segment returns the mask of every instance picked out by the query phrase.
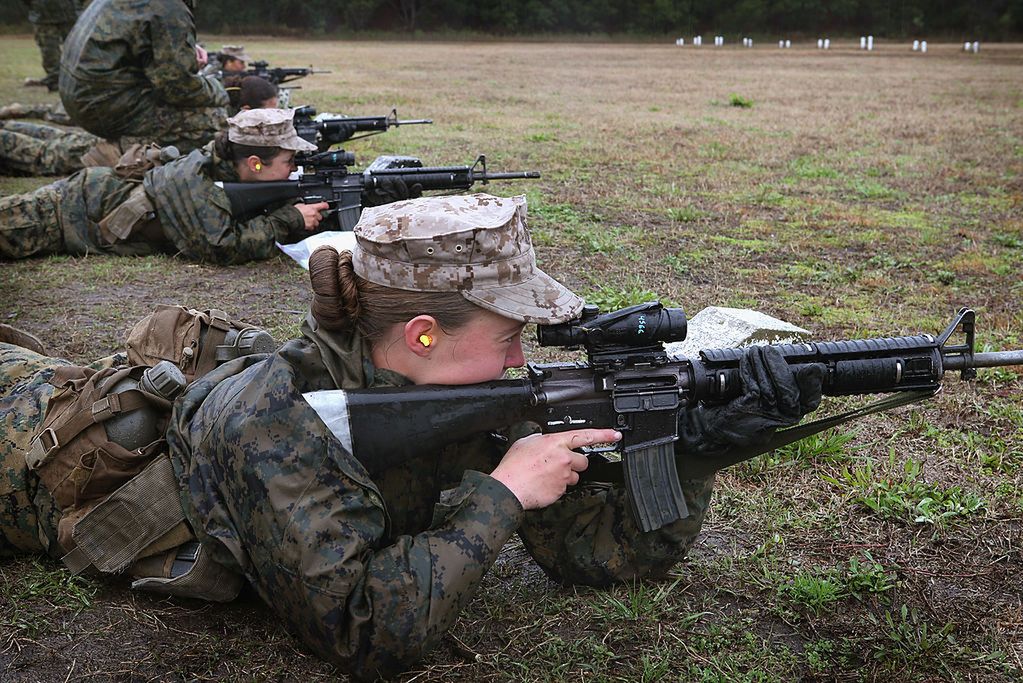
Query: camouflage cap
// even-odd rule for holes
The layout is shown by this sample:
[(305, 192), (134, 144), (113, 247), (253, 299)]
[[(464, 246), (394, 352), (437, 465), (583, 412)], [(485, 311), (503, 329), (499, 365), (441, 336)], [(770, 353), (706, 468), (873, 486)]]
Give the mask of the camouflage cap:
[(426, 197), (366, 208), (355, 228), (356, 246), (353, 252), (353, 265), (356, 273), (369, 281), (394, 288), (415, 291), (458, 291), (467, 299), (483, 308), (513, 319), (529, 323), (552, 324), (578, 317), (583, 302), (579, 297), (538, 268), (526, 223), (526, 200), (524, 196), (501, 198), (485, 194)]
[(238, 45), (223, 45), (219, 53), (222, 60), (225, 58), (234, 59), (246, 62), (252, 61), (245, 51), (244, 46)]
[(264, 147), (279, 147), (283, 149), (297, 151), (316, 151), (317, 147), (298, 136), (293, 124), (294, 110), (261, 108), (242, 111), (228, 119), (228, 139), (234, 143)]

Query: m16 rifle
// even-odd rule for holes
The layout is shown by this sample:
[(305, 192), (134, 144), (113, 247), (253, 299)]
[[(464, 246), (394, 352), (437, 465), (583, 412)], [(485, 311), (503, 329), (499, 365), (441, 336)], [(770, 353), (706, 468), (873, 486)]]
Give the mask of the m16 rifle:
[(214, 75), (229, 87), (238, 85), (246, 77), (253, 76), (261, 78), (279, 87), (278, 96), (278, 107), (285, 108), (290, 106), (292, 90), (301, 89), (299, 85), (284, 85), (312, 74), (323, 73), (330, 73), (330, 71), (311, 67), (270, 67), (266, 61), (254, 61), (249, 63), (249, 68), (241, 71), (217, 71)]
[(332, 73), (328, 70), (318, 69), (311, 67), (270, 67), (266, 61), (261, 60), (248, 63), (248, 69), (236, 72), (224, 73), (223, 76), (237, 76), (241, 77), (252, 76), (257, 76), (277, 85), (300, 79), (313, 74)]
[[(381, 116), (317, 118), (316, 109), (310, 106), (296, 108), (293, 121), (297, 134), (308, 142), (317, 145), (320, 152), (325, 151), (334, 145), (350, 140), (355, 140), (385, 132), (391, 127), (406, 125), (416, 125), (433, 124), (432, 119), (421, 119), (399, 120), (395, 108), (387, 115)], [(356, 136), (357, 132), (365, 134)]]
[[(586, 428), (615, 428), (624, 438), (612, 448), (621, 452), (621, 461), (608, 461), (601, 451), (590, 451), (590, 467), (580, 474), (585, 481), (624, 482), (637, 524), (644, 531), (654, 530), (689, 515), (679, 480), (697, 478), (858, 417), (929, 398), (939, 390), (945, 371), (960, 371), (963, 379), (975, 378), (976, 368), (1023, 364), (1023, 351), (980, 353), (974, 351), (975, 313), (964, 307), (941, 334), (780, 345), (776, 347), (791, 367), (814, 363), (824, 366), (823, 394), (832, 396), (889, 393), (893, 395), (861, 409), (775, 432), (766, 443), (713, 456), (675, 454), (681, 412), (701, 404), (723, 404), (744, 392), (738, 369), (744, 349), (708, 349), (691, 359), (667, 353), (663, 343), (685, 339), (687, 324), (683, 311), (652, 302), (601, 315), (594, 306), (586, 306), (580, 320), (537, 328), (539, 345), (586, 349), (588, 362), (527, 365), (527, 377), (460, 386), (425, 385), (367, 390), (336, 390), (312, 392), (303, 395), (345, 447), (373, 473), (477, 434), (522, 421), (536, 422), (544, 433)], [(953, 344), (950, 338), (959, 331), (966, 337), (961, 344)]]
[(485, 184), (495, 180), (532, 179), (541, 177), (538, 171), (489, 172), (485, 155), (480, 155), (471, 166), (424, 167), (415, 157), (383, 157), (361, 172), (350, 172), (347, 168), (355, 162), (353, 153), (337, 150), (296, 157), (297, 162), (304, 170), (296, 180), (241, 183), (218, 183), (227, 194), (233, 215), (241, 220), (246, 220), (285, 202), (298, 200), (305, 203), (329, 203), (331, 207), (319, 229), (353, 231), (364, 206), (378, 205), (404, 198), (418, 196), (424, 191), (443, 190), (467, 191), (477, 182)]

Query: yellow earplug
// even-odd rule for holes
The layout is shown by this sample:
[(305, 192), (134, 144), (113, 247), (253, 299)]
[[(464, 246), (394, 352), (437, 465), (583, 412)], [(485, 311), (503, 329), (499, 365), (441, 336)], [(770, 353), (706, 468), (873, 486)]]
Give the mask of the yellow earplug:
[(432, 345), (433, 340), (431, 336), (424, 334), (419, 336), (419, 341), (424, 347), (428, 347)]
[(255, 165), (255, 171), (259, 172), (262, 168), (262, 164), (258, 162)]

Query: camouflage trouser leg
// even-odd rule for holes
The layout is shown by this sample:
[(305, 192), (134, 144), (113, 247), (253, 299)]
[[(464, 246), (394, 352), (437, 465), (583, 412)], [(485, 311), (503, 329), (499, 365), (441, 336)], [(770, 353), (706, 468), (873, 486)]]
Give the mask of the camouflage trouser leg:
[(69, 175), (83, 167), (81, 157), (100, 139), (85, 132), (77, 132), (40, 124), (11, 121), (3, 123), (0, 129), (0, 166), (17, 172), (35, 175)]
[(31, 193), (0, 198), (0, 259), (19, 259), (39, 255), (61, 253), (65, 250), (61, 226), (58, 218), (60, 193), (58, 188), (61, 181), (42, 187)]
[(0, 107), (0, 120), (22, 119), (26, 118), (33, 119), (42, 119), (53, 122), (67, 125), (71, 125), (71, 121), (64, 110), (62, 104), (41, 103), (23, 104), (18, 102)]
[(45, 552), (52, 548), (55, 554), (60, 554), (55, 539), (59, 515), (48, 493), (28, 470), (24, 455), (43, 419), (53, 388), (48, 382), (57, 367), (69, 364), (63, 360), (40, 355), (21, 347), (0, 343), (0, 557), (9, 556), (17, 552)]
[(42, 80), (50, 91), (56, 90), (59, 76), (60, 60), (63, 41), (73, 26), (73, 22), (56, 24), (43, 23), (34, 25), (34, 36), (42, 56), (42, 64), (46, 75)]
[(215, 134), (226, 127), (227, 112), (226, 108), (220, 107), (185, 109), (178, 109), (160, 106), (135, 127), (131, 135), (121, 137), (119, 142), (122, 149), (127, 149), (132, 143), (146, 144), (154, 142), (163, 147), (176, 146), (183, 156), (211, 141)]

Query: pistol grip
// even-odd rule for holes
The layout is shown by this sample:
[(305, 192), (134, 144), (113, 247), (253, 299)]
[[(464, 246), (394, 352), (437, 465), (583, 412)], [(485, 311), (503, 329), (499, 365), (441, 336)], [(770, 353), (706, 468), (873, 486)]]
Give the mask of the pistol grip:
[(635, 520), (644, 532), (652, 531), (690, 515), (678, 476), (673, 441), (633, 450), (626, 450), (622, 457), (625, 482)]

